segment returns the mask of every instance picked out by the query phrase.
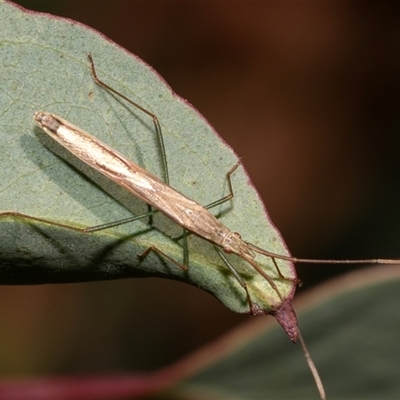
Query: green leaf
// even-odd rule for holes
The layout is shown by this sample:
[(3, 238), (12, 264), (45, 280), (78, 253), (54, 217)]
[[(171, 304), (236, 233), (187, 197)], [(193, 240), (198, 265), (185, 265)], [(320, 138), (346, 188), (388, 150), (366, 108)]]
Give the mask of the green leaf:
[[(34, 399), (39, 391), (43, 398), (57, 398), (80, 395), (87, 399), (113, 398), (200, 399), (258, 400), (263, 399), (318, 399), (319, 397), (300, 346), (289, 345), (288, 340), (272, 319), (254, 318), (226, 335), (174, 364), (155, 372), (125, 375), (62, 377), (11, 380), (0, 382), (0, 398)], [(328, 399), (336, 400), (379, 399), (396, 399), (400, 390), (400, 349), (398, 345), (398, 328), (400, 324), (400, 315), (398, 311), (398, 291), (400, 280), (400, 270), (398, 266), (368, 268), (333, 280), (305, 294), (297, 297), (294, 303), (299, 312), (302, 332), (324, 383)], [(55, 351), (51, 354), (57, 358), (59, 352)]]
[[(116, 221), (146, 211), (145, 205), (58, 147), (32, 121), (33, 112), (40, 110), (57, 114), (91, 133), (156, 175), (162, 176), (161, 163), (152, 121), (148, 116), (95, 85), (91, 77), (87, 54), (92, 53), (100, 77), (110, 85), (158, 116), (162, 125), (172, 187), (203, 204), (208, 204), (224, 196), (228, 190), (225, 174), (237, 161), (235, 154), (216, 134), (206, 121), (185, 101), (176, 96), (160, 77), (146, 64), (93, 30), (72, 21), (26, 11), (0, 0), (0, 56), (3, 64), (0, 79), (0, 124), (1, 156), (0, 207), (3, 212), (17, 212), (80, 228)], [(208, 243), (194, 235), (190, 236), (190, 269), (186, 272), (171, 263), (152, 255), (139, 263), (137, 255), (153, 244), (177, 260), (183, 259), (181, 242), (170, 239), (181, 235), (181, 229), (162, 215), (156, 215), (153, 228), (144, 220), (89, 234), (85, 234), (32, 220), (7, 216), (0, 219), (0, 282), (4, 284), (26, 284), (64, 282), (143, 276), (162, 276), (184, 281), (203, 288), (216, 296), (228, 307), (239, 312), (249, 312), (245, 292)], [(213, 210), (230, 229), (240, 232), (245, 240), (275, 253), (288, 254), (278, 232), (268, 219), (262, 204), (242, 167), (233, 176), (234, 200)], [(282, 298), (273, 290), (268, 282), (237, 257), (231, 257), (232, 262), (247, 283), (251, 296), (266, 311), (276, 308), (285, 299), (291, 299), (294, 291), (294, 282), (278, 278), (274, 264), (267, 258), (262, 259), (262, 268), (275, 279)], [(280, 262), (281, 272), (288, 277), (294, 277), (294, 268), (290, 263)]]
[[(398, 266), (367, 268), (335, 279), (296, 299), (294, 304), (299, 311), (300, 328), (323, 381), (328, 399), (396, 399), (400, 390), (400, 349), (398, 345), (398, 328), (400, 324), (400, 315), (398, 311), (398, 295), (400, 280), (400, 270)], [(165, 398), (225, 399), (248, 400), (269, 399), (319, 399), (318, 394), (299, 345), (288, 346), (287, 339), (274, 324), (269, 324), (263, 319), (255, 319), (232, 332), (170, 368), (169, 375), (180, 374), (184, 381), (170, 390), (171, 396)]]

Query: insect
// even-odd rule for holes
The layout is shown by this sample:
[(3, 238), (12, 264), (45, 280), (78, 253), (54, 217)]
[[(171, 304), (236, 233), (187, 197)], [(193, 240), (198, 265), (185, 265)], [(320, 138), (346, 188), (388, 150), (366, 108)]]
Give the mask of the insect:
[[(170, 186), (165, 148), (160, 124), (156, 116), (109, 86), (98, 78), (92, 57), (89, 54), (92, 76), (95, 82), (107, 90), (119, 96), (152, 118), (161, 150), (161, 159), (164, 169), (164, 180), (157, 177), (125, 157), (109, 146), (59, 116), (50, 113), (39, 111), (34, 114), (34, 121), (51, 137), (84, 162), (91, 166), (146, 203), (151, 207), (148, 212), (142, 215), (93, 227), (82, 229), (15, 212), (0, 213), (0, 217), (12, 215), (88, 233), (106, 229), (123, 224), (161, 212), (185, 230), (182, 236), (183, 246), (183, 263), (179, 262), (157, 247), (151, 246), (138, 256), (143, 259), (153, 252), (169, 260), (185, 271), (189, 266), (189, 256), (187, 242), (187, 235), (192, 233), (212, 243), (215, 249), (244, 290), (251, 314), (270, 314), (275, 317), (293, 342), (299, 338), (322, 399), (326, 396), (316, 368), (313, 363), (298, 328), (296, 316), (290, 302), (292, 296), (283, 296), (275, 283), (275, 279), (292, 281), (294, 286), (297, 282), (296, 278), (283, 276), (276, 260), (283, 260), (291, 262), (336, 263), (398, 263), (394, 260), (318, 260), (300, 259), (270, 252), (243, 240), (239, 233), (232, 231), (210, 212), (209, 209), (232, 199), (234, 195), (230, 176), (240, 167), (240, 162), (234, 165), (226, 174), (229, 190), (228, 195), (204, 207), (195, 201), (178, 192)], [(224, 253), (235, 254), (244, 260), (261, 276), (266, 280), (279, 299), (277, 303), (267, 309), (250, 295), (246, 281), (236, 270)], [(272, 260), (277, 272), (277, 279), (266, 273), (256, 260), (256, 254), (268, 257)]]

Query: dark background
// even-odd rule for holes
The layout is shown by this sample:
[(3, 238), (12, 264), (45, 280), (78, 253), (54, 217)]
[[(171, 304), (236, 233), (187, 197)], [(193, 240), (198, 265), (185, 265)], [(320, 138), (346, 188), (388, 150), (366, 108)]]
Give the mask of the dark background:
[[(206, 2), (48, 1), (17, 1), (27, 8), (70, 18), (91, 26), (144, 60), (162, 75), (175, 92), (193, 104), (243, 159), (249, 174), (262, 197), (272, 219), (281, 232), (293, 256), (311, 258), (400, 258), (399, 236), (400, 226), (400, 167), (399, 163), (400, 125), (400, 9), (395, 2), (246, 2), (242, 3)], [(184, 284), (161, 279), (145, 279), (70, 285), (53, 285), (38, 287), (2, 287), (0, 291), (2, 319), (0, 337), (7, 345), (0, 355), (3, 374), (154, 368), (176, 359), (212, 339), (247, 317), (233, 314), (209, 295)], [(298, 272), (305, 285), (299, 292), (330, 276), (343, 273), (347, 268), (335, 266), (300, 266)]]

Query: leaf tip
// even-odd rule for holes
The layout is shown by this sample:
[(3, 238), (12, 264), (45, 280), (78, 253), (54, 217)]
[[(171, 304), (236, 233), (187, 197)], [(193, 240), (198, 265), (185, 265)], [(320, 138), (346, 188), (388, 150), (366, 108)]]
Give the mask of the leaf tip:
[(295, 312), (290, 302), (291, 301), (286, 300), (279, 306), (277, 310), (270, 312), (270, 315), (272, 315), (282, 327), (293, 343), (296, 343), (299, 334), (298, 330), (298, 326), (297, 317)]

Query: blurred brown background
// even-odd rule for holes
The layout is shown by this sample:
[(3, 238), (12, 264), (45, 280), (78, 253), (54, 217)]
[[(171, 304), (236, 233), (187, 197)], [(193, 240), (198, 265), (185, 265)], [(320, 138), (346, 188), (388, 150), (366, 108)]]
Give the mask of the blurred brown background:
[[(227, 3), (223, 2), (17, 1), (23, 6), (73, 19), (93, 27), (140, 57), (157, 70), (180, 96), (189, 100), (207, 119), (243, 159), (248, 172), (264, 200), (269, 213), (295, 256), (311, 258), (400, 258), (400, 214), (398, 207), (400, 196), (400, 169), (398, 153), (400, 141), (400, 8), (396, 3), (384, 2), (263, 2)], [(3, 376), (44, 373), (149, 369), (165, 365), (218, 336), (247, 317), (233, 314), (209, 295), (187, 285), (160, 279), (137, 280), (31, 287), (0, 287), (0, 371)], [(343, 267), (311, 265), (297, 268), (305, 290), (318, 281), (345, 271)]]

